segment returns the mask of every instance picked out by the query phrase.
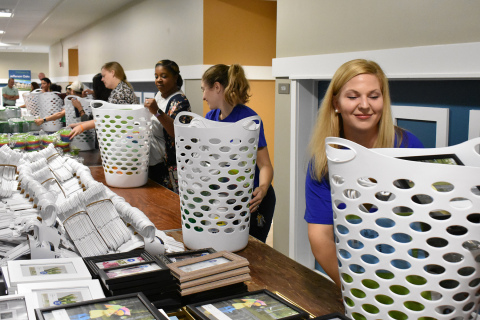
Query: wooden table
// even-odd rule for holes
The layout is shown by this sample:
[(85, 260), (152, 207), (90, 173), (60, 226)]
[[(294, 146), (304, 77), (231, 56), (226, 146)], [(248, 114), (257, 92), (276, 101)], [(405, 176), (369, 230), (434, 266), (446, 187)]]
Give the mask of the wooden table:
[[(250, 272), (252, 280), (247, 282), (249, 291), (267, 289), (271, 291), (277, 291), (312, 314), (318, 316), (336, 312), (345, 312), (341, 299), (341, 292), (334, 284), (315, 272), (298, 263), (267, 245), (250, 236), (247, 248), (235, 253), (241, 256), (247, 258), (250, 263)], [(159, 230), (172, 230), (167, 233), (178, 241), (182, 241), (179, 197), (178, 195), (150, 180), (144, 187), (124, 189), (109, 187), (113, 192), (122, 197), (133, 206), (137, 207), (146, 214)], [(105, 183), (103, 167), (90, 167), (93, 176), (97, 181)]]

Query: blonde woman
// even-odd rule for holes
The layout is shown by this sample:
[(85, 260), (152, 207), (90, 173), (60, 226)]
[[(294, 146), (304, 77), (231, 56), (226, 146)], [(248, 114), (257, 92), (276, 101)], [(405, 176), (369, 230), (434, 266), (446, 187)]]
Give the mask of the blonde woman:
[[(243, 69), (240, 65), (234, 64), (230, 66), (219, 64), (209, 68), (202, 77), (201, 88), (203, 92), (203, 98), (209, 106), (211, 111), (207, 113), (206, 118), (210, 120), (228, 122), (236, 122), (244, 118), (256, 115), (258, 114), (244, 104), (248, 102), (250, 96), (248, 92), (250, 88)], [(249, 234), (265, 243), (272, 223), (276, 200), (274, 190), (271, 184), (273, 177), (273, 168), (269, 156), (262, 123), (261, 125), (257, 153), (257, 164), (254, 179), (254, 187), (251, 201), (249, 202), (251, 215)]]
[[(132, 86), (127, 80), (127, 78), (123, 68), (118, 62), (108, 62), (102, 66), (101, 70), (102, 80), (106, 88), (112, 90), (108, 99), (108, 103), (119, 104), (137, 104), (138, 102)], [(72, 130), (70, 136), (71, 140), (77, 135), (87, 130), (93, 129), (95, 128), (95, 124), (94, 120), (93, 120), (71, 124)]]
[(392, 117), (388, 80), (379, 65), (372, 61), (357, 59), (345, 63), (337, 70), (332, 79), (322, 102), (309, 146), (311, 158), (307, 172), (305, 189), (306, 199), (306, 206), (305, 219), (308, 223), (308, 235), (313, 253), (317, 261), (329, 277), (339, 286), (341, 285), (339, 275), (334, 238), (333, 217), (327, 162), (325, 150), (325, 137), (341, 137), (352, 141), (368, 148), (390, 148), (394, 147), (407, 148), (423, 148), (422, 143), (412, 134), (394, 125)]

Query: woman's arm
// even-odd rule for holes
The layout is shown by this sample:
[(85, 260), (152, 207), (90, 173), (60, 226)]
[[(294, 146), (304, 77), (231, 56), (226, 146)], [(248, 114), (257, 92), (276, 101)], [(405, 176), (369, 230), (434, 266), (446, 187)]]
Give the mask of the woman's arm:
[(159, 115), (155, 117), (159, 120), (163, 127), (170, 136), (173, 137), (175, 136), (174, 131), (174, 119), (169, 116), (161, 110), (159, 108), (155, 99), (146, 99), (144, 103), (144, 106), (148, 109), (150, 113), (154, 115), (159, 114)]
[(87, 121), (78, 123), (71, 124), (68, 126), (72, 128), (72, 130), (70, 133), (70, 140), (72, 140), (76, 135), (80, 134), (86, 130), (94, 129), (95, 127), (95, 121), (93, 120), (89, 120), (91, 121)]
[(250, 211), (255, 212), (260, 204), (267, 193), (268, 189), (272, 182), (274, 173), (272, 164), (270, 160), (267, 146), (258, 148), (257, 154), (257, 158), (256, 162), (259, 169), (259, 186), (254, 190), (252, 195), (253, 197), (249, 204), (250, 204)]
[(336, 255), (336, 249), (334, 237), (333, 225), (318, 224), (310, 223), (308, 225), (308, 235), (312, 251), (317, 261), (332, 280), (341, 288), (341, 283), (339, 275), (337, 258)]
[(62, 110), (62, 111), (55, 113), (42, 119), (35, 119), (34, 121), (37, 125), (41, 125), (41, 124), (45, 123), (45, 119), (48, 123), (48, 121), (53, 121), (59, 119), (60, 119), (65, 116), (65, 110)]

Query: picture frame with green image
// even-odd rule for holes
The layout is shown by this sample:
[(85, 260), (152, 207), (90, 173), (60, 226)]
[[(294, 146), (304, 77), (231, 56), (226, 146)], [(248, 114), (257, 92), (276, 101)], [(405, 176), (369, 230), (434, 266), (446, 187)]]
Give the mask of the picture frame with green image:
[(161, 312), (157, 310), (142, 292), (92, 300), (55, 307), (41, 308), (35, 310), (36, 316), (38, 320), (55, 320), (60, 319), (64, 320), (87, 319), (118, 319), (141, 320), (169, 320)]
[(287, 320), (308, 319), (309, 315), (307, 312), (287, 301), (281, 297), (268, 290), (265, 289), (213, 300), (192, 304), (186, 306), (187, 311), (197, 319), (202, 320), (215, 320), (227, 317), (233, 320), (253, 319), (260, 320)]

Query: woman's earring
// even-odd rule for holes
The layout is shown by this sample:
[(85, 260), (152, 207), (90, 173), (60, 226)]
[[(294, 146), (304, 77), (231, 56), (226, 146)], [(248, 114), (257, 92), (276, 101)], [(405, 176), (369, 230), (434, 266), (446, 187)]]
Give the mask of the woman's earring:
[(336, 111), (334, 112), (339, 113), (339, 110), (337, 109), (334, 110)]

